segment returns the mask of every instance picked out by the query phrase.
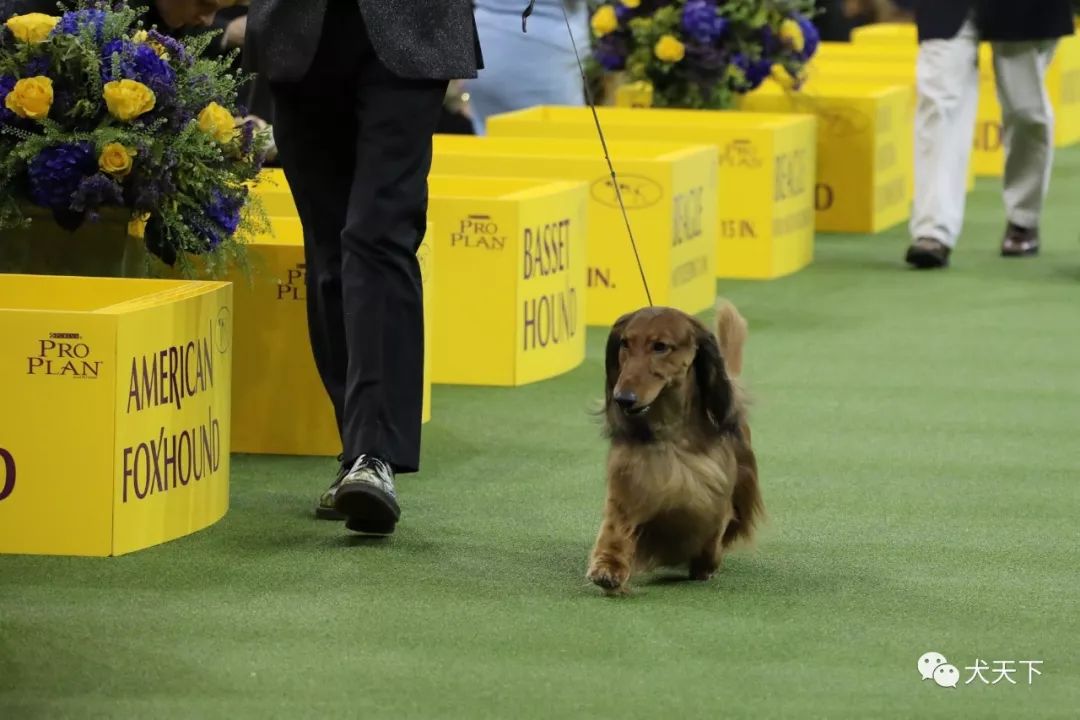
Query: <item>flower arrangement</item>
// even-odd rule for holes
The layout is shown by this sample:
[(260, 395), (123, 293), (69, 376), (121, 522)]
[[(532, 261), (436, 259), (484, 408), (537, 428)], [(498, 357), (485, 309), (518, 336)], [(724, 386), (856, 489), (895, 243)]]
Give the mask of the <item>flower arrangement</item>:
[(238, 86), (246, 79), (231, 72), (232, 57), (213, 59), (201, 57), (213, 36), (209, 34), (182, 42), (141, 24), (142, 10), (128, 7), (126, 2), (80, 1), (75, 8), (57, 17), (38, 13), (10, 17), (0, 29), (0, 231), (30, 225), (27, 210), (41, 208), (70, 232), (110, 211), (143, 225), (146, 249), (167, 265), (188, 265), (189, 255), (218, 260), (238, 259), (247, 235), (266, 229), (265, 214), (257, 212), (247, 189), (259, 174), (269, 140), (250, 123), (234, 120), (245, 114), (237, 105)]
[(809, 18), (814, 6), (813, 0), (608, 0), (596, 6), (591, 18), (592, 40), (592, 62), (608, 73), (624, 73), (628, 83), (641, 83), (651, 88), (654, 106), (715, 109), (731, 107), (736, 96), (756, 89), (770, 75), (788, 87), (798, 87), (804, 78), (804, 67), (817, 49), (820, 37)]

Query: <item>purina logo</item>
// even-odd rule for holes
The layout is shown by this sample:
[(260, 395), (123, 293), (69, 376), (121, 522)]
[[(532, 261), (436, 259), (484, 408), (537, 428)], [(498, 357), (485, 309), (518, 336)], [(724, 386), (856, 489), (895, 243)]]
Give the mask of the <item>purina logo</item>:
[(28, 375), (54, 376), (82, 379), (98, 379), (103, 361), (92, 360), (90, 346), (83, 341), (79, 333), (49, 333), (49, 337), (38, 341), (34, 354), (28, 356)]
[(286, 270), (286, 276), (284, 280), (279, 280), (276, 289), (276, 300), (281, 301), (285, 300), (294, 301), (305, 301), (306, 263), (298, 263), (293, 267)]
[(664, 189), (660, 184), (648, 177), (633, 175), (623, 175), (618, 178), (618, 193), (614, 181), (609, 177), (602, 177), (592, 182), (590, 189), (591, 196), (595, 201), (612, 208), (619, 208), (619, 199), (620, 195), (628, 210), (642, 209), (657, 205), (664, 197)]
[[(964, 667), (964, 672), (970, 674), (963, 684), (969, 685), (977, 681), (985, 685), (996, 685), (1003, 682), (1007, 684), (1016, 685), (1019, 681), (1014, 677), (1018, 672), (1018, 665), (1026, 668), (1027, 685), (1033, 684), (1034, 678), (1042, 674), (1038, 667), (1044, 663), (1040, 660), (997, 660), (989, 662), (977, 657), (974, 664)], [(955, 665), (950, 663), (944, 655), (930, 650), (918, 658), (917, 669), (922, 680), (930, 680), (942, 688), (956, 689), (961, 681), (961, 670)]]
[(735, 167), (756, 168), (761, 166), (763, 162), (754, 145), (749, 139), (735, 139), (726, 145), (720, 155), (719, 164)]
[(458, 247), (487, 250), (500, 251), (505, 250), (507, 238), (501, 232), (498, 224), (491, 216), (484, 214), (471, 214), (460, 221), (459, 231), (451, 234), (451, 247)]

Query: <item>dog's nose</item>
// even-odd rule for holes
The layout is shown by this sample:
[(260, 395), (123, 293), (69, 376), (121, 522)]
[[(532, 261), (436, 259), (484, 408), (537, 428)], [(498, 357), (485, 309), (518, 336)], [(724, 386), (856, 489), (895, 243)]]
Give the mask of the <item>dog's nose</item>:
[(635, 407), (638, 401), (637, 395), (632, 391), (622, 391), (614, 393), (613, 398), (616, 403), (624, 410), (629, 410)]

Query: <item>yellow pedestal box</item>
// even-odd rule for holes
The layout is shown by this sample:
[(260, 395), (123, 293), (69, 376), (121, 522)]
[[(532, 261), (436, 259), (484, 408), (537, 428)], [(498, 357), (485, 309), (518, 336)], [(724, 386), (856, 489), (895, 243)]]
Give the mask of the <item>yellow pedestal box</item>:
[[(917, 94), (915, 82), (916, 72), (914, 62), (854, 62), (849, 59), (827, 59), (815, 57), (809, 64), (806, 71), (807, 76), (806, 85), (814, 85), (821, 82), (830, 83), (858, 83), (888, 85), (903, 85), (911, 88), (908, 118), (906, 122), (906, 134), (907, 148), (904, 152), (904, 156), (911, 165), (911, 183), (912, 191), (914, 186), (913, 148), (915, 113), (917, 102)], [(973, 190), (975, 182), (975, 160), (974, 155), (968, 169), (967, 190)]]
[[(333, 408), (314, 365), (309, 338), (306, 305), (306, 268), (301, 227), (286, 186), (270, 183), (258, 186), (265, 205), (287, 215), (271, 215), (272, 234), (254, 239), (247, 247), (252, 266), (250, 278), (235, 277), (236, 333), (234, 360), (236, 371), (233, 392), (232, 452), (271, 454), (333, 456), (342, 450)], [(424, 289), (425, 346), (430, 332), (434, 271), (431, 226), (418, 253)], [(430, 420), (430, 352), (425, 352), (423, 422)]]
[[(716, 146), (719, 158), (717, 207), (718, 217), (716, 275), (721, 278), (771, 279), (794, 273), (811, 263), (813, 252), (813, 185), (816, 160), (815, 123), (812, 118), (787, 115), (664, 109), (602, 108), (598, 110), (606, 137), (619, 141), (643, 141), (658, 138), (676, 138), (682, 142)], [(596, 138), (596, 127), (589, 109), (543, 106), (491, 117), (487, 122), (488, 134), (501, 137)]]
[(4, 408), (0, 415), (0, 553), (94, 556), (122, 555), (184, 536), (211, 525), (227, 513), (229, 497), (233, 309), (230, 283), (13, 275), (0, 275), (0, 375), (3, 379)]
[(915, 23), (903, 22), (901, 23), (873, 23), (853, 28), (850, 35), (852, 43), (872, 42), (885, 44), (908, 45), (917, 43), (917, 31)]
[[(612, 140), (609, 149), (654, 302), (694, 313), (707, 309), (715, 302), (716, 233), (717, 229), (716, 148), (678, 143), (632, 143)], [(436, 136), (433, 173), (570, 180), (587, 184), (589, 227), (587, 250), (587, 297), (585, 317), (587, 325), (608, 326), (622, 314), (647, 304), (646, 295), (599, 140), (513, 137)]]
[(517, 386), (555, 377), (580, 365), (585, 358), (586, 244), (588, 236), (587, 185), (579, 182), (433, 175), (429, 179), (429, 214), (435, 230), (431, 244), (440, 265), (434, 294), (431, 344), (432, 382), (439, 384)]
[(910, 110), (910, 87), (855, 83), (816, 83), (796, 93), (788, 92), (769, 79), (758, 90), (743, 97), (741, 107), (749, 111), (811, 113), (818, 116), (817, 182), (816, 189), (816, 228), (822, 231), (876, 233), (901, 223), (910, 216), (911, 164), (904, 159), (911, 147), (910, 126), (907, 121)]
[[(1080, 141), (1080, 36), (1061, 37), (1056, 47), (1053, 59), (1047, 70), (1046, 85), (1054, 112), (1054, 143), (1056, 147), (1064, 147)], [(982, 176), (1001, 176), (1004, 168), (1004, 154), (1000, 105), (998, 101), (990, 43), (982, 42), (979, 48), (980, 92), (973, 150), (973, 159), (976, 173)], [(876, 48), (881, 51), (892, 52), (897, 48), (906, 48), (914, 54), (917, 49), (917, 33), (913, 24), (883, 24), (866, 26), (853, 31), (852, 37), (854, 48)]]

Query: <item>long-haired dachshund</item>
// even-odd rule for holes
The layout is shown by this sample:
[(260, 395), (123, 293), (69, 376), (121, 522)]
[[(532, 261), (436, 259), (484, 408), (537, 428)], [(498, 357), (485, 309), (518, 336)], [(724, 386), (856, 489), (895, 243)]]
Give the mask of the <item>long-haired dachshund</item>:
[(586, 577), (612, 594), (625, 591), (631, 574), (661, 567), (683, 566), (693, 580), (706, 580), (718, 569), (723, 553), (738, 540), (750, 540), (763, 511), (743, 394), (736, 380), (741, 371), (743, 345), (747, 335), (747, 323), (732, 304), (719, 301), (715, 334), (694, 317), (670, 308), (646, 308), (621, 317), (612, 327), (606, 346), (606, 386), (604, 416), (610, 448), (607, 466), (607, 495), (602, 521)]

